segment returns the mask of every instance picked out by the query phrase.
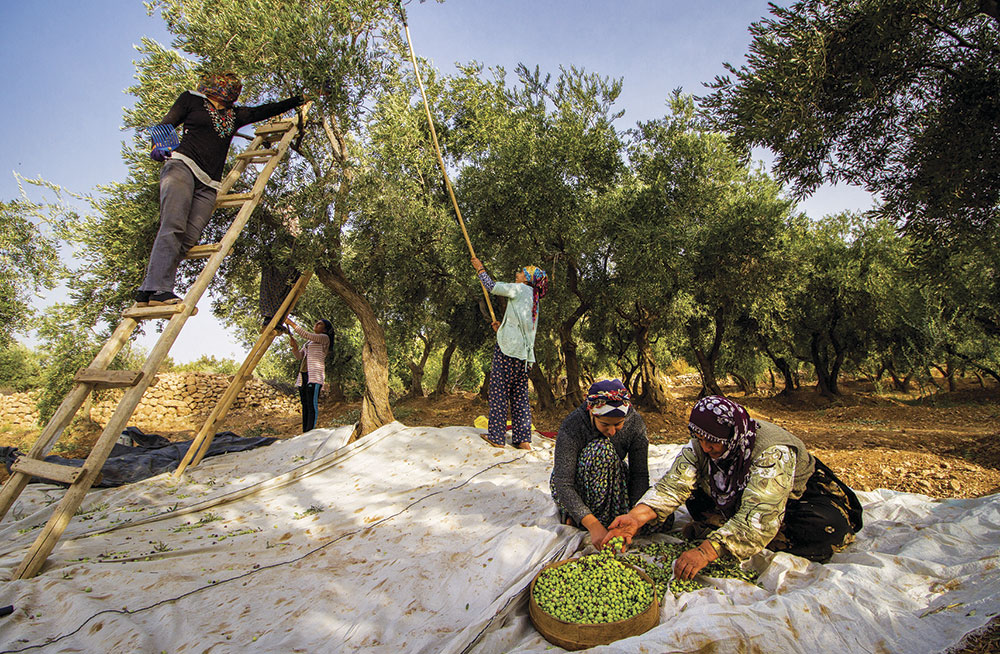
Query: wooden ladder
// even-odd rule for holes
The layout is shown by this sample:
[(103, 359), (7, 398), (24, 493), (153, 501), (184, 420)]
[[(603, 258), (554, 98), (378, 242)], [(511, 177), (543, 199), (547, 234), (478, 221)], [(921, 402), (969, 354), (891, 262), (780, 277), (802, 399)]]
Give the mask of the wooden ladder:
[[(216, 198), (216, 207), (239, 207), (238, 213), (221, 241), (216, 244), (195, 246), (185, 254), (187, 258), (208, 258), (205, 267), (180, 303), (166, 306), (133, 307), (123, 312), (122, 320), (89, 366), (76, 374), (73, 385), (29, 452), (15, 461), (11, 467), (11, 475), (0, 491), (0, 519), (4, 516), (32, 478), (37, 477), (69, 485), (65, 495), (14, 574), (14, 578), (27, 579), (38, 573), (98, 476), (113, 447), (148, 387), (154, 383), (155, 375), (188, 318), (197, 312), (196, 305), (245, 226), (261, 198), (271, 175), (298, 134), (300, 121), (304, 121), (312, 103), (307, 103), (300, 108), (299, 119), (273, 121), (259, 125), (254, 138), (246, 150), (238, 155), (232, 169), (222, 182)], [(92, 391), (101, 388), (127, 388), (82, 467), (74, 467), (43, 461)], [(139, 371), (108, 371), (108, 366), (142, 320), (170, 319)], [(231, 189), (251, 162), (265, 164), (249, 193), (230, 193)]]
[(207, 453), (216, 432), (217, 426), (224, 418), (258, 364), (278, 334), (277, 328), (294, 307), (304, 293), (313, 272), (309, 271), (301, 275), (289, 291), (278, 310), (266, 326), (227, 388), (199, 431), (174, 473), (175, 478), (181, 477), (188, 466), (197, 466)]

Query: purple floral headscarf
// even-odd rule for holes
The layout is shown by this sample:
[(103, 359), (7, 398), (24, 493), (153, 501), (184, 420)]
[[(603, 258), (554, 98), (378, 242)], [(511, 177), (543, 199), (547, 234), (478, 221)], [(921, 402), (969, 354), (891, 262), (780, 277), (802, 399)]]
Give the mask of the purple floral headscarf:
[(735, 514), (738, 501), (749, 480), (753, 449), (756, 441), (756, 432), (758, 425), (741, 405), (721, 396), (707, 396), (698, 401), (693, 408), (689, 420), (689, 429), (693, 437), (700, 437), (710, 442), (726, 444), (725, 452), (717, 459), (709, 459), (710, 487), (711, 495), (718, 507), (727, 518)]

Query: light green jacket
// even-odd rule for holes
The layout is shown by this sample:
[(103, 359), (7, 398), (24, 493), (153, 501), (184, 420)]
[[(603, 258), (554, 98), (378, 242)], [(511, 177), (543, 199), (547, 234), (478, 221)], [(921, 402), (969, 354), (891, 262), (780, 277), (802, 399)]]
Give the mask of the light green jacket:
[(512, 283), (496, 282), (490, 293), (509, 298), (502, 323), (497, 333), (497, 342), (502, 354), (531, 363), (535, 361), (534, 350), (537, 322), (532, 319), (533, 291), (531, 286), (516, 282)]

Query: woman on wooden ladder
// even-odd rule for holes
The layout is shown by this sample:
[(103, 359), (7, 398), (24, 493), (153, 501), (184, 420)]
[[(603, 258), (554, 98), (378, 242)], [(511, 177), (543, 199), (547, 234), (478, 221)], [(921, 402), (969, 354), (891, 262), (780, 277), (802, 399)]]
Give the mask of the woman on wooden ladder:
[(480, 436), (493, 447), (504, 447), (508, 409), (510, 415), (513, 447), (531, 450), (531, 416), (528, 392), (528, 373), (535, 360), (534, 347), (538, 316), (539, 300), (547, 293), (548, 281), (545, 271), (531, 265), (516, 271), (514, 283), (494, 282), (489, 276), (478, 258), (472, 257), (471, 261), (485, 289), (492, 294), (508, 297), (508, 301), (502, 324), (494, 321), (492, 325), (497, 334), (489, 379), (489, 401), (488, 434)]
[(217, 191), (221, 184), (223, 169), (233, 136), (239, 127), (276, 116), (302, 104), (305, 99), (298, 95), (279, 102), (252, 107), (233, 106), (242, 89), (241, 81), (232, 73), (204, 76), (196, 91), (186, 91), (179, 96), (161, 122), (172, 129), (184, 124), (183, 137), (175, 150), (159, 146), (154, 147), (149, 156), (155, 160), (166, 161), (160, 173), (160, 226), (153, 245), (144, 280), (134, 295), (137, 306), (159, 306), (179, 303), (182, 299), (173, 293), (176, 268), (187, 251), (197, 243), (214, 210)]

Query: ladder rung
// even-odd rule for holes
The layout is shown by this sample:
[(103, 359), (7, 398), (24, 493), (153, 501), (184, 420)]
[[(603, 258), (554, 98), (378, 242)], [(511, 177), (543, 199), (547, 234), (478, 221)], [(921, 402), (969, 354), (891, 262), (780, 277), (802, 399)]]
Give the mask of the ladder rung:
[[(184, 311), (187, 306), (183, 303), (170, 305), (139, 307), (135, 306), (123, 312), (122, 317), (131, 319), (140, 320), (164, 318), (169, 318)], [(197, 307), (194, 307), (190, 315), (196, 315), (198, 311)]]
[(21, 456), (11, 465), (11, 471), (62, 483), (72, 484), (87, 471), (84, 467), (76, 467), (52, 463), (37, 459)]
[(215, 243), (213, 244), (209, 244), (197, 245), (189, 249), (185, 255), (185, 259), (198, 259), (207, 258), (219, 251), (222, 247), (220, 243)]
[(140, 371), (114, 370), (108, 370), (89, 368), (81, 368), (77, 373), (73, 379), (74, 382), (92, 384), (96, 387), (105, 388), (118, 388), (129, 387), (137, 385), (144, 374)]
[(255, 131), (255, 135), (267, 135), (286, 132), (295, 125), (295, 121), (276, 121), (258, 126)]
[(247, 159), (254, 163), (264, 162), (268, 160), (279, 153), (277, 149), (262, 149), (260, 150), (248, 150), (241, 153), (236, 156), (237, 159)]
[(252, 201), (255, 197), (254, 193), (236, 193), (217, 196), (215, 206), (217, 207), (227, 207), (240, 206), (248, 201)]

